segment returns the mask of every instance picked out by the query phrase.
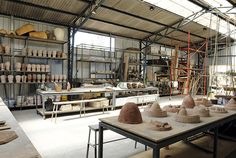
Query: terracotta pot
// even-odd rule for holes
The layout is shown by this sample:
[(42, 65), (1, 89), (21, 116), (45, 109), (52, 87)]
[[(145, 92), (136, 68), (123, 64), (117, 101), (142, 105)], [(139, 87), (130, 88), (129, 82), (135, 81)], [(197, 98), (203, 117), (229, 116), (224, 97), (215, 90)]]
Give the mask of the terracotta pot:
[(37, 76), (36, 74), (33, 74), (32, 77), (33, 82), (36, 82)]
[(36, 72), (40, 72), (41, 65), (37, 64), (36, 67)]
[(43, 50), (38, 50), (38, 56), (41, 57), (43, 56)]
[(53, 52), (52, 50), (52, 57), (55, 58), (56, 58), (57, 53), (58, 52), (54, 50)]
[(5, 54), (10, 54), (10, 46), (9, 45), (5, 45), (4, 47), (5, 51)]
[(6, 75), (1, 75), (1, 83), (6, 83)]
[(27, 64), (27, 71), (30, 72), (31, 71), (32, 65), (31, 64)]
[(45, 68), (45, 70), (46, 72), (50, 72), (50, 65), (46, 65)]
[(59, 75), (56, 74), (55, 77), (55, 82), (58, 82), (59, 80)]
[(16, 71), (21, 71), (21, 63), (20, 62), (16, 62), (16, 63), (15, 67)]
[(48, 50), (50, 51), (47, 51), (47, 55), (50, 59), (52, 56), (52, 51)]
[(42, 74), (42, 83), (44, 83), (46, 78), (46, 75), (44, 74)]
[(10, 69), (10, 62), (8, 61), (6, 62), (5, 63), (5, 68), (8, 72)]
[(41, 72), (46, 72), (46, 65), (40, 65), (41, 68)]
[(43, 50), (42, 55), (43, 57), (47, 57), (47, 50)]
[(5, 64), (4, 63), (0, 63), (0, 70), (3, 71), (5, 70)]
[(21, 65), (22, 69), (23, 72), (27, 70), (27, 65), (25, 64), (23, 64)]
[(38, 83), (41, 82), (41, 74), (37, 74), (37, 81)]
[(54, 82), (55, 78), (55, 75), (51, 75), (51, 82)]
[(14, 79), (13, 75), (8, 75), (8, 81), (9, 83), (13, 83), (13, 77)]
[(22, 50), (21, 54), (22, 56), (26, 56), (27, 52), (27, 48), (24, 47)]
[(28, 48), (27, 51), (28, 56), (32, 56), (33, 54), (31, 53), (33, 53), (31, 48)]
[(21, 78), (22, 76), (22, 82), (25, 83), (26, 83), (27, 77), (26, 75), (22, 75)]
[(32, 64), (31, 72), (32, 70), (32, 72), (36, 72), (36, 65), (34, 64)]
[(21, 81), (21, 76), (20, 75), (16, 75), (15, 77), (16, 81), (16, 83), (20, 83)]
[(54, 34), (56, 38), (56, 40), (58, 40), (63, 41), (64, 39), (65, 33), (64, 29), (59, 28), (55, 28), (54, 30)]
[(29, 73), (27, 77), (28, 81), (28, 82), (32, 82), (32, 75), (30, 74)]
[(33, 56), (35, 56), (36, 58), (38, 51), (37, 49), (33, 49)]

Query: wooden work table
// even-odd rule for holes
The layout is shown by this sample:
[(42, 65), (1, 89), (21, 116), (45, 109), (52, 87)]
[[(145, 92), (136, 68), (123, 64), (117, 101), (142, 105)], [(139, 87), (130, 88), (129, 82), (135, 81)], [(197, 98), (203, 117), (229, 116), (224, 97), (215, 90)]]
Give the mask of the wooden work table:
[(15, 131), (18, 136), (18, 138), (6, 144), (0, 145), (0, 158), (41, 158), (40, 154), (38, 152), (33, 145), (22, 129), (17, 122), (12, 114), (4, 103), (0, 97), (0, 120), (5, 120), (7, 124), (11, 126), (11, 131)]
[[(105, 118), (100, 119), (99, 130), (99, 158), (103, 158), (103, 128), (109, 129), (122, 135), (146, 145), (154, 149), (153, 152), (153, 158), (159, 158), (159, 153), (161, 148), (187, 138), (194, 135), (199, 133), (204, 132), (210, 129), (214, 129), (215, 134), (214, 139), (215, 142), (213, 156), (215, 158), (216, 156), (217, 145), (216, 145), (218, 133), (218, 127), (225, 123), (236, 119), (236, 111), (229, 111), (228, 113), (222, 114), (211, 113), (211, 117), (201, 117), (201, 122), (193, 124), (176, 122), (175, 119), (174, 114), (168, 113), (168, 117), (160, 118), (148, 117), (143, 114), (143, 123), (139, 124), (126, 124), (118, 122), (118, 116)], [(173, 129), (169, 131), (156, 131), (151, 129), (150, 120), (157, 120), (163, 122), (167, 122), (171, 125)]]

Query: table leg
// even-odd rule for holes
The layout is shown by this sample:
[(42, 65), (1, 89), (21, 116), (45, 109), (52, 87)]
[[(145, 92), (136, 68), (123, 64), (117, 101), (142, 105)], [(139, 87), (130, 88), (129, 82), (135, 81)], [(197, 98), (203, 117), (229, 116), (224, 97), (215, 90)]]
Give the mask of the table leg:
[(116, 105), (116, 92), (113, 92), (112, 95), (112, 109), (113, 111)]
[(104, 128), (102, 126), (100, 121), (99, 126), (99, 135), (98, 150), (98, 158), (103, 158), (103, 132)]
[(213, 158), (217, 158), (217, 154), (218, 140), (218, 128), (217, 126), (214, 130), (214, 141), (213, 154)]
[(155, 148), (154, 150), (153, 148), (153, 158), (160, 158), (160, 149), (159, 148)]

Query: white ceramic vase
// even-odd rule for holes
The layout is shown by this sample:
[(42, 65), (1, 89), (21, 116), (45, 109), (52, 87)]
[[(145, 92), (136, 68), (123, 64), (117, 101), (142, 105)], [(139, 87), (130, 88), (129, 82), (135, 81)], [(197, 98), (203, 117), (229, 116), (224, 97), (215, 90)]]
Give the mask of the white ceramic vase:
[(41, 69), (41, 72), (45, 72), (46, 70), (46, 65), (40, 65)]
[(41, 82), (41, 74), (37, 74), (37, 81), (38, 83)]
[(55, 82), (58, 82), (59, 80), (59, 75), (56, 74), (55, 77)]
[(8, 81), (9, 83), (13, 83), (13, 77), (14, 79), (13, 75), (8, 75)]
[(42, 83), (44, 83), (46, 78), (46, 75), (44, 74), (42, 74)]
[(41, 57), (43, 56), (43, 50), (38, 50), (38, 56)]
[(63, 41), (64, 39), (65, 33), (64, 29), (59, 28), (55, 28), (54, 30), (54, 34), (56, 38), (56, 40), (58, 40)]
[(30, 74), (28, 74), (27, 77), (28, 82), (32, 82), (32, 75)]
[(55, 75), (51, 75), (51, 82), (54, 82), (55, 78)]
[(37, 48), (36, 50), (35, 48), (33, 51), (33, 56), (35, 56), (36, 57), (38, 52)]
[(25, 83), (26, 83), (27, 77), (26, 75), (22, 75), (21, 78), (22, 76), (22, 82)]
[(62, 82), (63, 80), (63, 75), (61, 75), (63, 74), (59, 75), (59, 82)]
[(27, 71), (30, 72), (32, 67), (31, 64), (27, 64)]
[(0, 70), (3, 71), (5, 70), (5, 64), (4, 63), (0, 63)]
[(6, 83), (6, 75), (1, 75), (1, 83)]
[(47, 50), (43, 50), (42, 55), (43, 57), (47, 57)]
[(21, 71), (21, 63), (20, 62), (16, 62), (16, 63), (15, 67), (16, 71)]
[(47, 55), (50, 59), (52, 56), (52, 51), (48, 50), (50, 51), (47, 51)]
[(45, 70), (46, 72), (50, 72), (50, 65), (46, 65), (45, 68)]
[(16, 83), (20, 83), (21, 81), (21, 76), (20, 75), (16, 75), (15, 77), (16, 81)]
[(10, 69), (10, 62), (8, 61), (6, 62), (5, 63), (5, 68), (8, 72)]
[(41, 65), (37, 64), (36, 67), (36, 71), (39, 72), (40, 72)]
[(57, 54), (57, 51), (53, 50), (55, 51), (52, 51), (52, 57), (55, 58), (56, 58)]

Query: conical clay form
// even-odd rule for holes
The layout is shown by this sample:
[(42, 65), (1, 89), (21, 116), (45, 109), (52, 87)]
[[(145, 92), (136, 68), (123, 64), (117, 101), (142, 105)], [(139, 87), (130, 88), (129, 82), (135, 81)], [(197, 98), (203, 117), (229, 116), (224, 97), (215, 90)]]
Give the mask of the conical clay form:
[(180, 106), (167, 105), (162, 108), (165, 112), (166, 111), (172, 113), (176, 113), (180, 110)]
[(194, 100), (196, 106), (200, 105), (204, 105), (205, 107), (209, 107), (213, 105), (211, 101), (206, 99), (207, 98), (198, 98)]
[(119, 115), (118, 120), (119, 122), (127, 124), (139, 124), (143, 122), (142, 119), (142, 117), (138, 107), (135, 103), (129, 102), (125, 104), (122, 108)]
[(183, 98), (182, 106), (180, 107), (190, 108), (194, 108), (195, 104), (195, 103), (191, 95), (188, 95)]
[(225, 106), (226, 109), (232, 110), (236, 110), (236, 102), (234, 98), (231, 98), (227, 104)]
[(177, 122), (186, 123), (199, 123), (200, 121), (200, 116), (198, 115), (190, 115), (188, 114), (186, 109), (185, 108), (181, 108), (180, 110), (175, 117), (175, 119)]
[(208, 108), (207, 108), (203, 105), (198, 105), (200, 106), (195, 106), (193, 110), (193, 114), (198, 115), (201, 117), (210, 117), (210, 112)]
[(145, 110), (144, 113), (145, 114), (149, 116), (156, 117), (166, 117), (167, 116), (167, 112), (162, 110), (160, 107), (159, 103), (158, 102), (154, 102), (150, 108)]

